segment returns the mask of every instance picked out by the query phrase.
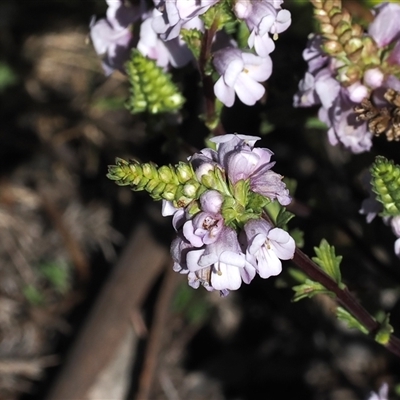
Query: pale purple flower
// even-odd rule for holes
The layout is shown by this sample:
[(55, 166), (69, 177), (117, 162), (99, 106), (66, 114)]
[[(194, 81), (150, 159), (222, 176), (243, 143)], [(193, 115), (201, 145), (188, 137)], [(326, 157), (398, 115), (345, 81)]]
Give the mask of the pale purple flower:
[(217, 240), (224, 226), (224, 220), (222, 216), (219, 212), (223, 201), (223, 197), (219, 192), (212, 190), (202, 194), (200, 201), (202, 211), (196, 214), (194, 218), (187, 221), (183, 226), (183, 234), (193, 247), (201, 247), (205, 244), (206, 245), (213, 243)]
[(172, 241), (170, 249), (171, 255), (174, 262), (173, 270), (180, 273), (185, 274), (189, 273), (186, 262), (187, 253), (194, 248), (190, 243), (181, 236), (179, 233), (176, 238)]
[[(308, 64), (308, 70), (304, 78), (299, 85), (299, 91), (294, 98), (294, 105), (298, 107), (322, 104), (319, 114), (320, 119), (328, 125), (328, 137), (332, 146), (341, 143), (355, 154), (370, 150), (372, 143), (372, 133), (368, 131), (367, 121), (357, 121), (354, 115), (354, 107), (371, 94), (376, 105), (382, 107), (388, 105), (382, 94), (385, 88), (391, 88), (395, 90), (400, 90), (400, 81), (393, 75), (384, 75), (380, 68), (376, 67), (366, 70), (362, 79), (346, 87), (336, 80), (339, 68), (343, 66), (341, 61), (333, 57), (327, 56), (322, 50), (322, 38), (318, 36), (312, 36), (303, 55)], [(400, 26), (398, 22), (400, 18), (400, 5), (392, 3), (384, 3), (374, 9), (376, 15), (368, 30), (368, 34), (381, 49), (389, 46), (386, 60), (388, 64), (400, 64)]]
[(255, 104), (265, 94), (265, 87), (259, 82), (264, 82), (270, 77), (272, 70), (272, 62), (269, 56), (263, 58), (247, 52), (243, 52), (237, 48), (231, 47), (219, 50), (214, 53), (213, 63), (220, 76), (214, 86), (214, 91), (217, 98), (228, 107), (231, 107), (234, 103), (236, 93), (241, 101), (245, 104), (250, 106)]
[(90, 35), (95, 51), (102, 59), (102, 66), (106, 75), (110, 75), (115, 69), (123, 70), (123, 66), (129, 56), (133, 42), (133, 38), (131, 30), (131, 24), (138, 20), (141, 16), (140, 7), (127, 7), (122, 0), (107, 0), (108, 7), (105, 19), (101, 19), (97, 21), (93, 18), (90, 24)]
[(348, 87), (342, 86), (336, 79), (336, 71), (341, 66), (336, 59), (325, 56), (321, 47), (322, 42), (320, 36), (312, 36), (307, 47), (308, 49), (303, 54), (304, 58), (308, 61), (309, 69), (304, 78), (299, 85), (299, 91), (294, 97), (294, 107), (306, 107), (319, 104), (322, 104), (318, 114), (321, 121), (327, 124), (328, 128), (328, 137), (331, 144), (336, 145), (340, 143), (350, 150), (354, 153), (360, 153), (370, 150), (372, 143), (372, 133), (368, 131), (367, 124), (363, 121), (357, 121), (353, 108), (369, 95), (369, 90), (365, 85), (360, 82), (356, 82)]
[(357, 121), (354, 109), (356, 103), (352, 102), (349, 98), (346, 90), (342, 88), (338, 96), (333, 103), (332, 107), (327, 110), (323, 108), (319, 112), (320, 119), (328, 125), (328, 137), (331, 144), (334, 145), (341, 143), (348, 149), (356, 154), (369, 151), (372, 146), (372, 133), (368, 131), (368, 127), (365, 121)]
[(216, 4), (219, 0), (160, 0), (155, 1), (155, 5), (159, 13), (153, 21), (152, 24), (154, 31), (159, 34), (163, 40), (170, 40), (176, 38), (179, 34), (182, 27), (193, 19), (206, 12), (211, 7)]
[(179, 209), (173, 206), (172, 201), (162, 200), (162, 210), (161, 212), (162, 216), (170, 216), (175, 214)]
[(212, 139), (217, 145), (217, 156), (219, 162), (225, 170), (231, 183), (234, 184), (241, 180), (245, 180), (250, 179), (250, 187), (253, 192), (258, 193), (273, 200), (277, 199), (282, 205), (287, 205), (291, 202), (291, 198), (284, 182), (282, 182), (282, 176), (276, 173), (271, 170), (275, 163), (270, 161), (273, 154), (271, 150), (264, 148), (253, 148), (254, 144), (259, 138), (257, 137), (247, 137), (243, 135), (225, 135)]
[(128, 58), (132, 44), (132, 34), (129, 28), (118, 30), (114, 29), (110, 23), (105, 19), (101, 19), (96, 22), (93, 20), (90, 26), (90, 36), (95, 50), (102, 60), (102, 65), (104, 72), (108, 77), (115, 69), (122, 70), (125, 62)]
[(371, 175), (369, 171), (362, 176), (362, 184), (364, 188), (368, 191), (369, 196), (362, 201), (361, 208), (359, 211), (359, 214), (366, 215), (366, 219), (367, 223), (370, 223), (383, 209), (382, 203), (377, 200), (376, 195), (372, 190), (371, 181)]
[(380, 388), (378, 393), (372, 392), (370, 394), (367, 400), (388, 400), (389, 390), (388, 384), (387, 383), (383, 383)]
[(365, 84), (366, 85), (372, 89), (375, 89), (381, 87), (384, 81), (384, 75), (382, 71), (378, 68), (372, 68), (367, 70), (366, 70), (364, 74), (363, 80)]
[(374, 8), (376, 15), (374, 19), (369, 26), (368, 31), (369, 35), (372, 36), (379, 47), (384, 47), (394, 41), (400, 39), (400, 26), (398, 22), (400, 19), (400, 5), (398, 4), (385, 2), (378, 6)]
[(264, 279), (269, 277), (278, 275), (282, 270), (282, 265), (281, 260), (288, 260), (293, 258), (295, 250), (295, 243), (292, 237), (285, 231), (279, 228), (274, 228), (265, 220), (260, 219), (258, 220), (251, 220), (244, 225), (244, 234), (245, 238), (242, 246), (246, 247), (246, 258), (256, 269), (259, 275)]
[(136, 48), (144, 55), (156, 61), (157, 65), (165, 69), (167, 66), (171, 65), (174, 67), (181, 67), (188, 63), (191, 60), (192, 56), (190, 51), (182, 40), (178, 38), (166, 42), (160, 39), (160, 38), (154, 30), (152, 26), (152, 23), (155, 17), (155, 9), (152, 14), (146, 19), (142, 23), (140, 27), (140, 38)]
[(241, 251), (238, 240), (236, 231), (231, 228), (224, 226), (223, 230), (221, 231), (217, 240), (201, 249), (192, 250), (187, 253), (186, 264), (189, 271), (195, 274), (195, 280), (190, 283), (194, 284), (199, 283), (207, 288), (211, 287), (212, 289), (221, 291), (228, 290), (236, 290), (241, 286), (242, 280), (246, 283), (249, 283), (255, 275), (255, 270), (253, 266), (246, 261), (245, 254)]
[(391, 218), (390, 224), (392, 228), (393, 232), (394, 233), (396, 237), (400, 238), (400, 215), (399, 215)]
[(248, 44), (250, 48), (254, 48), (257, 54), (262, 57), (265, 57), (275, 49), (275, 44), (269, 34), (276, 35), (286, 30), (289, 26), (291, 22), (291, 15), (289, 11), (280, 9), (280, 6), (277, 2), (274, 4), (267, 0), (252, 1), (244, 0), (237, 0), (234, 6), (234, 12), (238, 18), (244, 20), (250, 32), (250, 35), (248, 39)]
[(394, 247), (394, 251), (397, 256), (400, 257), (400, 238), (398, 238), (395, 242)]

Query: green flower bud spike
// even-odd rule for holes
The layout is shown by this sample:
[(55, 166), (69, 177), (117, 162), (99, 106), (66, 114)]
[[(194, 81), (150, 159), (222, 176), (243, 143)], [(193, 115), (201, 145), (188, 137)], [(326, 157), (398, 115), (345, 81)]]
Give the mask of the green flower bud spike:
[(164, 72), (161, 68), (156, 65), (155, 61), (143, 56), (138, 50), (134, 49), (131, 54), (130, 60), (126, 64), (126, 69), (129, 79), (131, 87), (131, 94), (127, 102), (127, 108), (134, 114), (147, 111), (151, 114), (167, 112), (175, 112), (181, 108), (185, 100), (172, 80), (170, 74)]
[(191, 202), (199, 198), (200, 194), (204, 191), (204, 187), (198, 182), (190, 164), (182, 162), (175, 166), (170, 165), (158, 167), (155, 163), (140, 163), (134, 160), (128, 162), (122, 159), (116, 158), (116, 165), (110, 165), (107, 177), (120, 186), (129, 186), (135, 191), (147, 191), (154, 200), (165, 200), (172, 201), (173, 205), (178, 208), (187, 206)]
[(384, 216), (393, 216), (400, 215), (400, 166), (393, 163), (395, 162), (387, 160), (386, 157), (378, 156), (370, 169), (372, 177), (371, 183), (372, 189), (376, 194), (377, 200), (383, 204), (384, 210), (382, 214)]
[(377, 46), (371, 37), (364, 34), (363, 28), (359, 25), (353, 22), (350, 13), (343, 7), (341, 0), (310, 0), (314, 7), (314, 14), (320, 26), (320, 32), (324, 39), (323, 49), (325, 53), (339, 60), (343, 65), (338, 71), (337, 79), (345, 86), (349, 86), (362, 78), (366, 69), (381, 65), (382, 51)]

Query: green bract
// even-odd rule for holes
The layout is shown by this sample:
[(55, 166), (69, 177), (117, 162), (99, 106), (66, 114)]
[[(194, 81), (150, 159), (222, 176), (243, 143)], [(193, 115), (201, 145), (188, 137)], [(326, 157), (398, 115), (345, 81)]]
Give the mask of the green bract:
[(372, 177), (371, 183), (372, 189), (376, 194), (377, 200), (382, 203), (384, 210), (382, 214), (384, 216), (393, 216), (400, 215), (400, 166), (393, 163), (395, 162), (387, 160), (386, 157), (378, 156), (370, 169)]
[(184, 207), (194, 200), (198, 199), (204, 189), (196, 179), (191, 165), (186, 163), (181, 162), (175, 166), (170, 165), (158, 167), (155, 163), (140, 163), (134, 160), (128, 162), (122, 159), (116, 158), (116, 165), (110, 165), (107, 177), (121, 186), (129, 186), (135, 191), (147, 191), (153, 199), (158, 200), (164, 199), (172, 202), (175, 207)]
[(128, 109), (134, 114), (142, 112), (146, 112), (153, 114), (178, 111), (184, 103), (185, 99), (179, 91), (176, 85), (172, 82), (171, 75), (164, 72), (161, 68), (157, 66), (155, 61), (143, 56), (138, 50), (134, 49), (131, 54), (131, 58), (126, 64), (126, 69), (129, 79), (131, 87), (131, 94), (128, 100), (127, 105)]

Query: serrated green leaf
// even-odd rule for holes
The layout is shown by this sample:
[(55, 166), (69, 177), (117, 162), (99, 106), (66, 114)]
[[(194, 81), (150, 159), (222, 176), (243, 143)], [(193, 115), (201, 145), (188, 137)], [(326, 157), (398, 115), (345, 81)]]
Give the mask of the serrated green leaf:
[(195, 29), (181, 29), (180, 34), (182, 38), (186, 44), (193, 54), (196, 59), (199, 59), (200, 55), (201, 44), (203, 37), (204, 33), (199, 30), (194, 28)]
[(214, 25), (217, 31), (222, 29), (227, 26), (229, 27), (236, 22), (236, 18), (234, 14), (233, 14), (231, 1), (227, 0), (222, 0), (217, 3), (203, 14), (200, 17), (203, 21), (206, 29), (210, 29)]
[(313, 261), (321, 267), (321, 269), (334, 279), (336, 283), (341, 284), (341, 279), (340, 264), (343, 256), (336, 256), (334, 247), (329, 245), (329, 243), (324, 239), (322, 239), (319, 247), (314, 247), (314, 250), (317, 256), (312, 258)]
[(294, 217), (294, 214), (288, 211), (283, 207), (282, 207), (279, 212), (276, 219), (276, 223), (277, 227), (281, 228), (286, 227), (286, 226), (290, 220)]
[(328, 290), (322, 285), (318, 282), (313, 281), (309, 279), (306, 279), (305, 283), (295, 286), (292, 289), (296, 292), (291, 301), (296, 302), (304, 298), (311, 298), (318, 294), (323, 294), (328, 295), (332, 297), (336, 297), (334, 293)]
[(348, 311), (341, 307), (337, 307), (336, 311), (336, 315), (338, 319), (346, 323), (347, 326), (352, 329), (357, 329), (361, 331), (362, 333), (367, 334), (369, 333), (367, 328), (363, 325), (351, 314)]

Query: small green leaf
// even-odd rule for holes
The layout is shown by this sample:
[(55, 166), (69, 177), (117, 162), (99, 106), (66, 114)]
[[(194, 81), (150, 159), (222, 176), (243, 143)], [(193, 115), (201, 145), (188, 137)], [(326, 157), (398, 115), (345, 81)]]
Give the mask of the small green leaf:
[(236, 18), (232, 11), (232, 5), (230, 0), (222, 0), (215, 4), (214, 6), (207, 10), (207, 12), (200, 16), (204, 23), (206, 29), (210, 29), (212, 26), (216, 26), (216, 31), (220, 30), (226, 27), (226, 26), (231, 27), (232, 23), (236, 22)]
[(320, 266), (322, 270), (335, 280), (336, 283), (341, 284), (341, 279), (340, 264), (343, 256), (336, 256), (334, 247), (329, 245), (329, 243), (324, 239), (322, 239), (319, 248), (314, 246), (314, 250), (317, 256), (312, 258), (313, 261)]
[(235, 198), (238, 204), (244, 207), (246, 206), (247, 202), (248, 195), (250, 190), (250, 185), (249, 180), (245, 180), (241, 179), (233, 185), (232, 190), (233, 197)]
[(250, 191), (248, 194), (248, 198), (246, 208), (249, 211), (251, 211), (260, 215), (261, 215), (262, 212), (264, 207), (271, 202), (271, 200), (257, 193), (253, 192)]
[(392, 334), (394, 330), (392, 326), (389, 322), (390, 316), (390, 314), (385, 314), (382, 321), (380, 321), (380, 328), (378, 332), (376, 333), (375, 337), (375, 341), (383, 345), (387, 345), (389, 341)]
[(341, 307), (337, 307), (336, 311), (336, 315), (338, 319), (345, 322), (349, 328), (353, 329), (357, 329), (361, 331), (362, 333), (367, 334), (369, 333), (367, 328), (363, 325), (351, 314), (348, 311)]
[(286, 227), (286, 226), (290, 220), (294, 217), (294, 214), (288, 211), (283, 207), (281, 207), (276, 219), (276, 223), (277, 227), (282, 228)]
[(317, 282), (313, 281), (309, 279), (306, 279), (305, 283), (295, 286), (292, 289), (296, 292), (292, 300), (294, 303), (304, 298), (311, 298), (318, 294), (325, 294), (330, 296), (335, 297), (334, 293), (326, 289), (324, 286)]
[(182, 38), (186, 44), (193, 54), (196, 59), (199, 59), (202, 39), (204, 34), (200, 31), (199, 30), (194, 28), (195, 29), (181, 29), (180, 34)]

